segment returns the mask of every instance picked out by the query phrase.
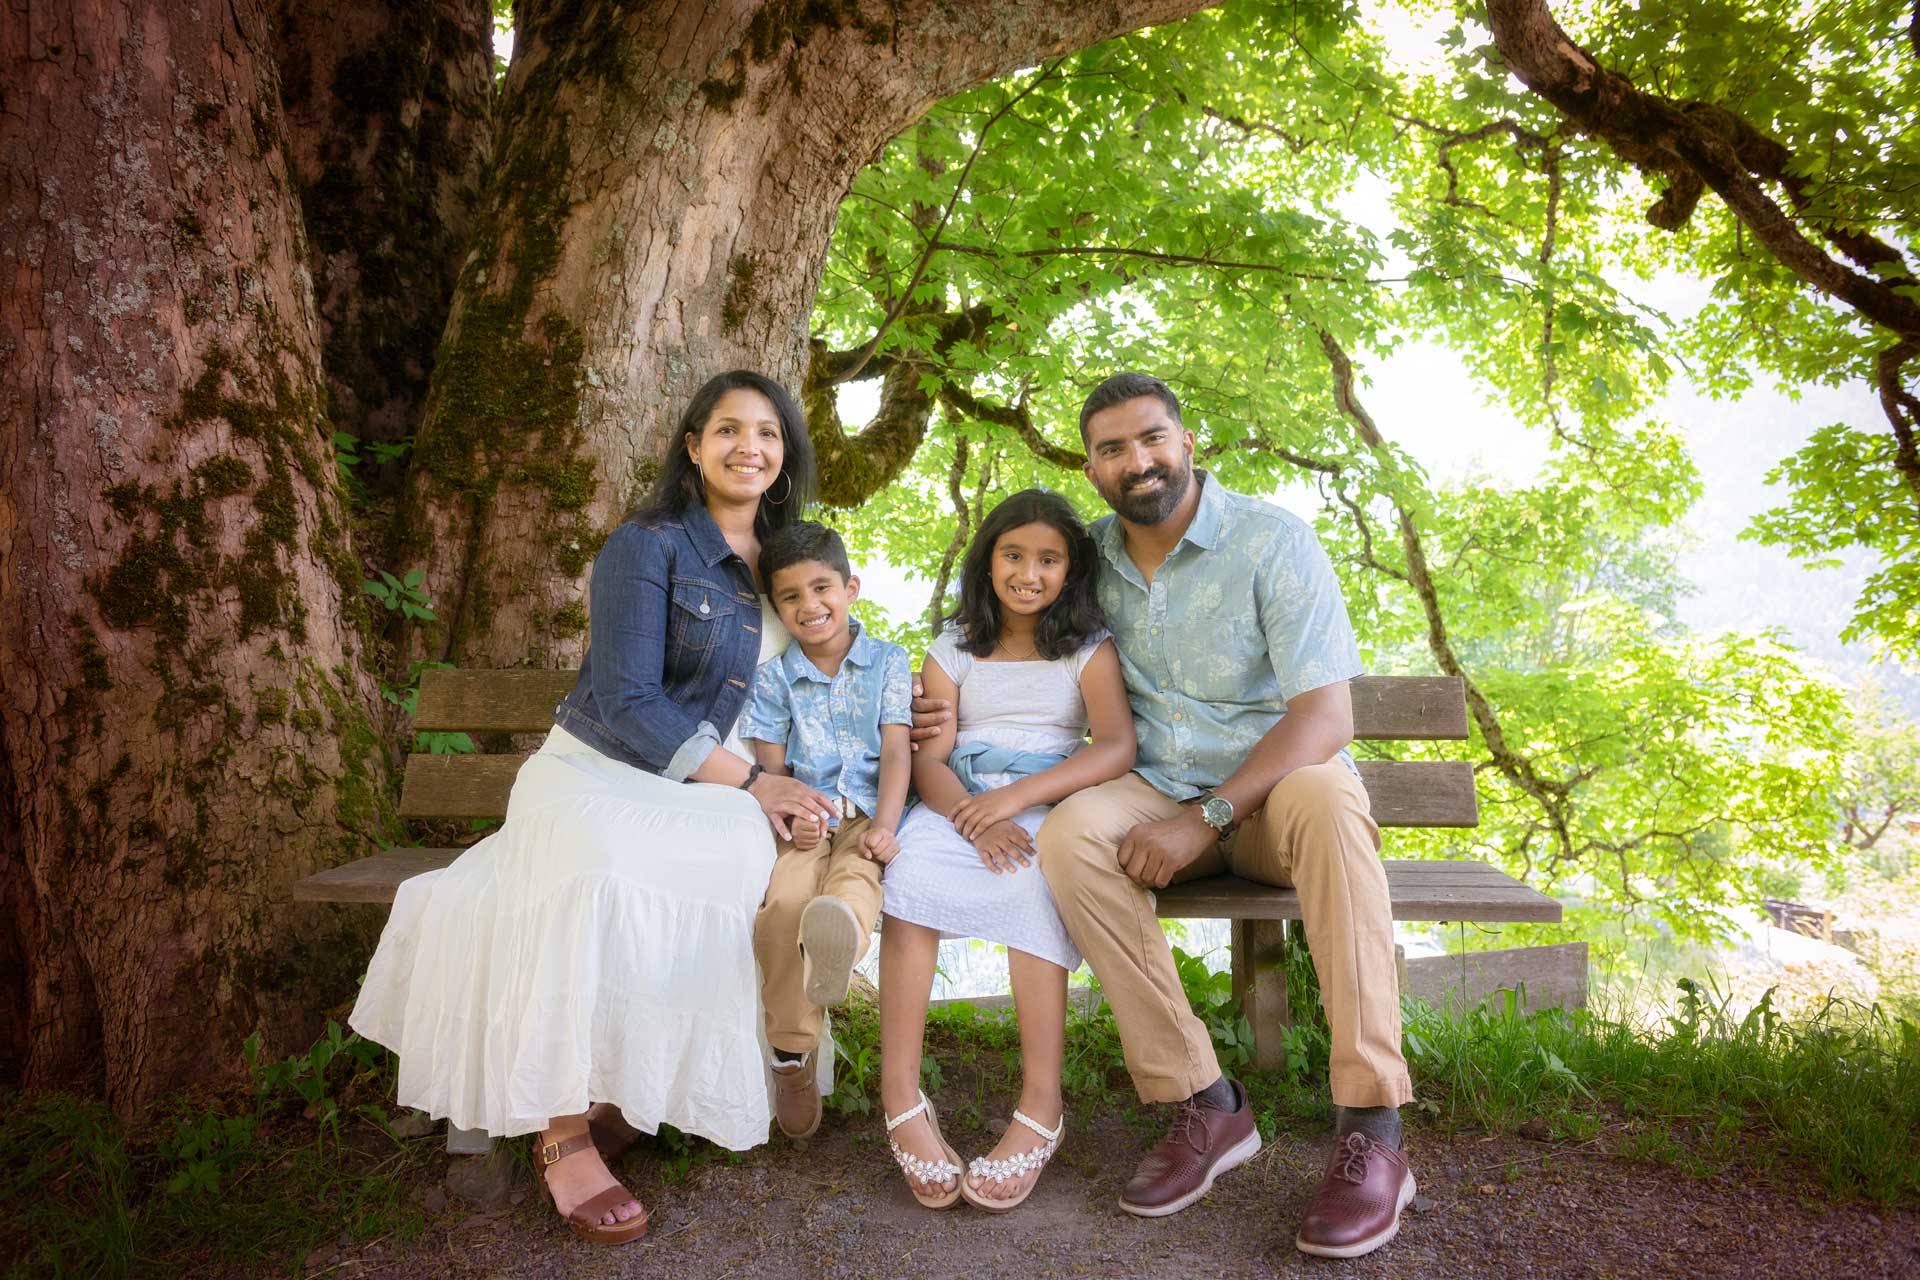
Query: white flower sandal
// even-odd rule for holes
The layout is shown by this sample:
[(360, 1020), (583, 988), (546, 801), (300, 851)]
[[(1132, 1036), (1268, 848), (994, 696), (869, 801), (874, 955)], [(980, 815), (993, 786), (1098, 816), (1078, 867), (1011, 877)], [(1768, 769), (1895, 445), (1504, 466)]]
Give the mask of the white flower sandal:
[[(1042, 1170), (1060, 1148), (1066, 1124), (1064, 1112), (1058, 1126), (1050, 1131), (1016, 1108), (1012, 1117), (1043, 1139), (1044, 1145), (998, 1161), (984, 1156), (974, 1158), (969, 1164), (967, 1172), (982, 1183), (1000, 1183)], [(1029, 1196), (1038, 1182), (1037, 1176), (1018, 1196), (1002, 1199), (987, 1198), (976, 1191), (964, 1180), (960, 1183), (960, 1193), (973, 1206), (992, 1213), (1005, 1213), (1019, 1207)]]
[[(945, 1209), (957, 1203), (964, 1185), (959, 1158), (941, 1134), (933, 1106), (922, 1091), (916, 1105), (897, 1117), (884, 1117), (892, 1156), (908, 1178), (908, 1186), (916, 1201), (927, 1209)], [(942, 1160), (930, 1161), (905, 1150), (892, 1139), (894, 1130), (925, 1111), (930, 1127), (945, 1156)], [(955, 1188), (949, 1192), (922, 1193), (921, 1184), (936, 1184), (950, 1178), (955, 1180)]]

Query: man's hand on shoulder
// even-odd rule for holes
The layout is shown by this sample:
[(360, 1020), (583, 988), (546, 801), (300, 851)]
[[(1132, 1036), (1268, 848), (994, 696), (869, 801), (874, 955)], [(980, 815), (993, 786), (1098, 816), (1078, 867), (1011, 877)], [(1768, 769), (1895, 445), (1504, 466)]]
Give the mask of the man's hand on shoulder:
[(912, 678), (912, 725), (910, 736), (912, 750), (917, 751), (921, 742), (937, 735), (942, 725), (952, 718), (952, 704), (949, 700), (926, 697), (923, 682), (917, 671)]
[(1165, 888), (1173, 877), (1207, 851), (1218, 840), (1215, 830), (1204, 822), (1195, 806), (1188, 805), (1174, 818), (1137, 825), (1121, 840), (1117, 852), (1120, 865), (1129, 878), (1148, 889)]

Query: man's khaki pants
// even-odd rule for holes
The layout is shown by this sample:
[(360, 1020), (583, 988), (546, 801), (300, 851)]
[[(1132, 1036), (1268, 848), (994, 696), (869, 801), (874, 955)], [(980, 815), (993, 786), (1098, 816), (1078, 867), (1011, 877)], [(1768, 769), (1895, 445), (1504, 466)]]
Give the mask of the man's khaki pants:
[(776, 841), (778, 855), (763, 902), (755, 917), (754, 944), (761, 973), (768, 1043), (776, 1050), (806, 1054), (818, 1045), (823, 1023), (822, 1010), (805, 999), (799, 936), (800, 915), (811, 899), (822, 894), (839, 898), (852, 908), (862, 930), (861, 957), (867, 948), (882, 905), (881, 867), (860, 852), (860, 839), (870, 823), (867, 815), (848, 816), (813, 849), (798, 850), (788, 841)]
[[(1334, 1103), (1351, 1107), (1398, 1106), (1411, 1100), (1412, 1090), (1403, 1056), (1391, 908), (1367, 793), (1351, 770), (1338, 760), (1295, 770), (1275, 786), (1264, 806), (1243, 823), (1223, 847), (1214, 845), (1174, 878), (1179, 881), (1230, 871), (1249, 880), (1297, 889), (1331, 1035), (1331, 1090)], [(1182, 1101), (1220, 1077), (1221, 1071), (1206, 1027), (1189, 1006), (1149, 892), (1128, 878), (1118, 862), (1117, 847), (1131, 827), (1176, 816), (1183, 808), (1133, 773), (1070, 796), (1050, 813), (1038, 836), (1040, 863), (1062, 917), (1113, 1007), (1128, 1067), (1141, 1098), (1148, 1102)]]

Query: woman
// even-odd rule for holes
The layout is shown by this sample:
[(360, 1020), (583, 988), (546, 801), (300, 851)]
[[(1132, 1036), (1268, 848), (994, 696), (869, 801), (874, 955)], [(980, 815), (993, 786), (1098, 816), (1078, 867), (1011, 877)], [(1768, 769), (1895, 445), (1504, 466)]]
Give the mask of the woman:
[(540, 1131), (535, 1161), (543, 1186), (576, 1234), (618, 1244), (644, 1232), (647, 1213), (608, 1172), (588, 1133), (589, 1104), (613, 1104), (633, 1127), (650, 1132), (665, 1123), (739, 1151), (766, 1140), (769, 1121), (751, 928), (775, 855), (768, 822), (784, 836), (791, 818), (828, 815), (825, 798), (792, 778), (755, 773), (732, 731), (757, 662), (783, 648), (786, 638), (755, 577), (761, 538), (802, 515), (814, 492), (813, 456), (800, 409), (776, 382), (739, 370), (709, 380), (688, 405), (650, 501), (612, 532), (594, 564), (590, 582), (590, 645), (574, 689), (555, 709), (556, 728), (518, 773), (503, 827), (446, 868), (403, 884), (350, 1022), (359, 1032), (399, 1053), (399, 1102), (500, 1137)]

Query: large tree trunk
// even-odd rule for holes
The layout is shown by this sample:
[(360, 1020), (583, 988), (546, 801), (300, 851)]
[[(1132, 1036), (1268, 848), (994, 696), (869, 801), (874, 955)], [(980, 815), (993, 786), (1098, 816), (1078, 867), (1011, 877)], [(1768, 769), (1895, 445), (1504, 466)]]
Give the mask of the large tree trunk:
[(265, 0), (158, 0), (135, 7), (99, 1), (10, 9), (0, 27), (0, 487), (0, 821), (18, 825), (0, 844), (9, 950), (25, 960), (7, 988), (28, 1086), (95, 1084), (125, 1113), (180, 1082), (234, 1069), (239, 1042), (256, 1027), (281, 1044), (324, 1002), (347, 990), (366, 953), (367, 917), (291, 906), (284, 891), (292, 879), (365, 850), (389, 821), (390, 767), (371, 714), (377, 693), (359, 665), (365, 622), (329, 444), (318, 334), (297, 199), (289, 173)]
[(314, 273), (324, 368), (333, 427), (368, 440), (395, 442), (414, 434), (425, 399), (429, 375), (486, 172), (491, 90), (491, 9), (485, 0), (281, 0), (273, 35), (293, 174), (301, 199)]
[(497, 136), (498, 162), (437, 363), (406, 502), (411, 544), (448, 626), (424, 648), (468, 665), (558, 665), (578, 660), (585, 618), (579, 606), (582, 571), (604, 535), (651, 477), (672, 417), (703, 379), (730, 366), (756, 367), (798, 391), (808, 363), (807, 320), (838, 206), (859, 169), (940, 97), (1026, 64), (1204, 7), (1195, 0), (1119, 0), (1080, 6), (1029, 0), (866, 0), (865, 4), (524, 2)]

